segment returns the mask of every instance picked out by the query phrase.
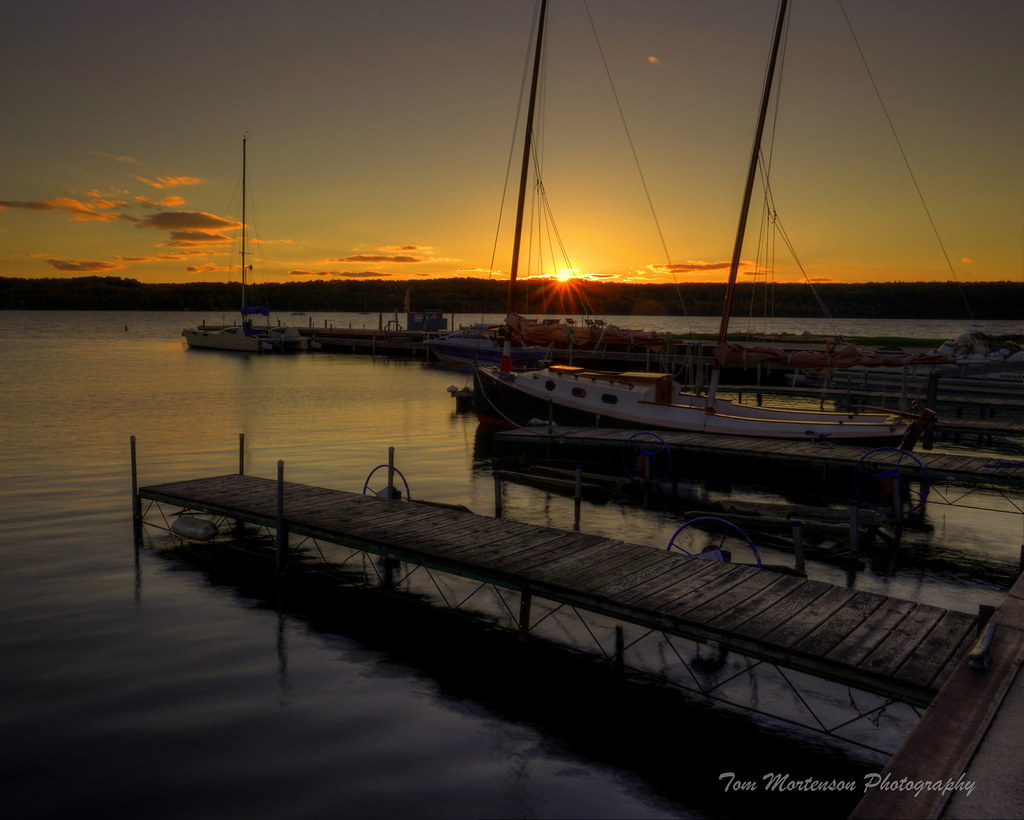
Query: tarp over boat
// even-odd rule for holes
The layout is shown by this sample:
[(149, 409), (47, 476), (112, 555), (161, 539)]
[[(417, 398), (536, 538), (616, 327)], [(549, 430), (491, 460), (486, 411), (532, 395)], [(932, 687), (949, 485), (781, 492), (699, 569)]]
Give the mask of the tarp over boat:
[(898, 354), (864, 353), (851, 343), (837, 346), (834, 342), (826, 344), (824, 350), (785, 350), (780, 348), (747, 346), (734, 343), (715, 346), (714, 353), (716, 360), (724, 367), (747, 367), (759, 364), (772, 364), (801, 369), (818, 369), (825, 370), (858, 366), (871, 367), (898, 367), (923, 364), (953, 363), (948, 356), (936, 353), (908, 355)]
[(550, 347), (567, 347), (571, 344), (575, 348), (593, 348), (603, 346), (623, 346), (640, 345), (660, 349), (666, 341), (655, 332), (624, 329), (601, 322), (596, 322), (580, 326), (566, 321), (555, 322), (549, 321), (540, 322), (510, 312), (506, 318), (506, 323), (524, 344), (528, 345)]

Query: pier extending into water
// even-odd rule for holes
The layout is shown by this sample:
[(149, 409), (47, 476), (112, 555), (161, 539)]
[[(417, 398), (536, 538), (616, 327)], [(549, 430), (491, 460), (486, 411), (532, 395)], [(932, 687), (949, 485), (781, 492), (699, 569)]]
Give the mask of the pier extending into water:
[[(674, 684), (673, 665), (685, 671), (696, 684), (683, 689), (736, 706), (706, 675), (718, 671), (725, 685), (768, 668), (776, 670), (814, 716), (810, 722), (790, 721), (869, 748), (878, 748), (843, 733), (853, 723), (876, 722), (894, 705), (909, 704), (916, 726), (885, 770), (890, 777), (956, 781), (970, 776), (979, 788), (995, 789), (1019, 770), (1016, 732), (1024, 707), (1024, 680), (1019, 673), (1024, 657), (1024, 576), (986, 621), (961, 612), (839, 587), (772, 570), (725, 563), (608, 538), (476, 515), (461, 508), (404, 500), (390, 480), (384, 492), (370, 495), (286, 482), (281, 461), (276, 480), (244, 475), (240, 452), (239, 473), (140, 486), (132, 438), (132, 509), (139, 543), (144, 523), (175, 530), (162, 506), (231, 522), (230, 532), (243, 522), (272, 533), (278, 572), (320, 564), (340, 570), (357, 555), (374, 562), (366, 579), (393, 593), (419, 572), (449, 608), (464, 611), (485, 586), (494, 590), (498, 604), (497, 626), (556, 642), (568, 633), (543, 630), (561, 610), (580, 620), (601, 656), (623, 670), (654, 671)], [(966, 808), (964, 794), (927, 792), (923, 801), (911, 792), (879, 790), (867, 796), (854, 814), (861, 819), (890, 816), (940, 817), (950, 803)], [(812, 708), (808, 679), (843, 685), (854, 716), (828, 724)], [(1009, 790), (987, 799), (980, 817), (1020, 808), (1024, 789), (1011, 783)], [(444, 584), (445, 577), (467, 584), (456, 597)], [(834, 710), (839, 699), (832, 698), (825, 711)], [(865, 706), (864, 695), (880, 699)]]
[[(668, 640), (687, 639), (722, 655), (735, 652), (755, 665), (765, 663), (917, 707), (927, 706), (977, 639), (977, 617), (964, 613), (832, 585), (767, 569), (726, 563), (607, 538), (483, 516), (451, 507), (404, 501), (283, 481), (283, 463), (275, 480), (240, 473), (142, 486), (133, 481), (133, 511), (140, 530), (153, 505), (168, 505), (186, 511), (264, 527), (275, 535), (278, 570), (285, 571), (290, 563), (322, 559), (321, 541), (405, 566), (403, 576), (420, 569), (498, 588), (511, 627), (526, 638), (553, 608), (566, 607), (614, 622), (605, 656), (626, 665), (630, 651), (652, 633)], [(292, 537), (315, 541), (317, 550), (291, 546)], [(162, 514), (162, 527), (171, 528), (170, 520)]]

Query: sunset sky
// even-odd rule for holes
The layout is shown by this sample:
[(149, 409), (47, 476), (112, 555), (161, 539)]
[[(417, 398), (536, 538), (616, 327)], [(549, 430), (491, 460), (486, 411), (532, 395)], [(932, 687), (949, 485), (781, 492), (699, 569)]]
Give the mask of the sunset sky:
[[(6, 4), (0, 35), (3, 125), (0, 141), (0, 277), (120, 276), (153, 283), (237, 280), (241, 138), (247, 133), (254, 271), (263, 281), (508, 276), (513, 196), (503, 195), (524, 73), (535, 0), (183, 0), (179, 3), (37, 0)], [(1024, 272), (1024, 2), (1013, 0), (793, 0), (770, 163), (774, 206), (803, 271), (780, 239), (774, 240), (775, 281), (1020, 280)], [(721, 281), (730, 258), (776, 5), (768, 0), (550, 0), (541, 134), (544, 189), (555, 229), (544, 241), (566, 254), (544, 259), (544, 273), (571, 268), (584, 276), (634, 282)], [(755, 199), (741, 273), (754, 276), (760, 205)]]

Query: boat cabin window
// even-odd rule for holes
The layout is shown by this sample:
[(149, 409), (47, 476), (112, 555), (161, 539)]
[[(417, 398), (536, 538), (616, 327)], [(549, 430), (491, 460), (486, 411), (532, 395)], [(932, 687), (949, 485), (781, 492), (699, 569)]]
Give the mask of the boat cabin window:
[(586, 395), (586, 390), (580, 387), (574, 387), (571, 392), (574, 397), (584, 398)]
[(552, 380), (548, 379), (545, 383), (545, 388), (549, 391), (553, 391), (556, 387), (556, 383)]
[(614, 394), (606, 394), (601, 395), (601, 401), (608, 404), (615, 404), (618, 400), (618, 396)]

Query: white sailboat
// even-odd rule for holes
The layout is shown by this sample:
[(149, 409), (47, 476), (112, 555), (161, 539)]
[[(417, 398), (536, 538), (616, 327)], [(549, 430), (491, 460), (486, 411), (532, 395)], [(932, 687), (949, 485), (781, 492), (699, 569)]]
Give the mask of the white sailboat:
[[(247, 305), (247, 275), (253, 268), (246, 263), (247, 249), (246, 198), (247, 173), (246, 137), (242, 139), (241, 227), (240, 275), (241, 283), (241, 324), (216, 329), (196, 328), (186, 328), (182, 332), (188, 347), (256, 353), (277, 350), (308, 350), (309, 341), (293, 327), (271, 327), (269, 323), (269, 310), (265, 307)], [(267, 321), (261, 328), (254, 325), (255, 316), (263, 316)]]
[[(479, 366), (474, 369), (474, 404), (480, 422), (505, 427), (520, 427), (540, 422), (561, 425), (589, 425), (716, 433), (720, 434), (788, 439), (826, 438), (830, 440), (898, 444), (914, 429), (913, 419), (900, 414), (805, 411), (744, 406), (716, 397), (721, 363), (717, 361), (707, 396), (687, 391), (668, 374), (637, 372), (614, 373), (557, 365), (526, 373), (512, 373), (508, 367)], [(725, 352), (729, 317), (771, 88), (786, 15), (786, 0), (781, 0), (765, 82), (722, 315), (718, 349)], [(527, 116), (519, 204), (509, 288), (509, 329), (515, 316), (512, 304), (522, 223), (522, 211), (530, 162), (532, 124), (547, 0), (541, 0), (530, 100)]]

